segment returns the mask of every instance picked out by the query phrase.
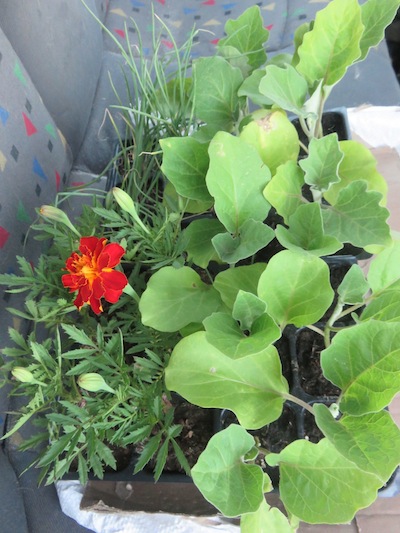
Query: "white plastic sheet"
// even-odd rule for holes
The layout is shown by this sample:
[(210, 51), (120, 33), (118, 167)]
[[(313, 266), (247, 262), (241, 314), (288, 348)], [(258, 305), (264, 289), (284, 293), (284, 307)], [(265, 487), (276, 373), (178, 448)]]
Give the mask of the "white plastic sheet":
[(223, 522), (217, 517), (192, 517), (159, 513), (155, 514), (132, 512), (96, 512), (80, 510), (80, 504), (85, 488), (77, 481), (58, 481), (56, 485), (62, 511), (81, 525), (96, 533), (217, 533), (239, 533), (240, 528), (231, 524)]

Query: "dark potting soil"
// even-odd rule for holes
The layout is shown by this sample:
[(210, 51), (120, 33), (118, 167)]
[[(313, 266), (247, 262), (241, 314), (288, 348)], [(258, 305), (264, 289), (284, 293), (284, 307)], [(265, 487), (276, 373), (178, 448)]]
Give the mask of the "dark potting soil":
[[(198, 458), (215, 432), (214, 427), (214, 409), (205, 409), (191, 404), (185, 400), (179, 399), (174, 412), (174, 423), (183, 426), (180, 435), (175, 439), (183, 452), (190, 466), (193, 467), (196, 463)], [(163, 472), (185, 473), (177, 458), (171, 444)], [(150, 460), (148, 468), (153, 471), (155, 466), (155, 460)], [(137, 450), (140, 451), (140, 446)]]
[(274, 453), (278, 453), (284, 449), (288, 444), (297, 439), (296, 418), (295, 414), (288, 405), (284, 405), (281, 416), (277, 420), (258, 430), (249, 431), (259, 443), (260, 446)]
[[(295, 413), (285, 404), (281, 416), (275, 421), (264, 427), (254, 431), (249, 431), (253, 436), (260, 447), (265, 449), (272, 453), (280, 453), (285, 447), (298, 438)], [(255, 461), (269, 476), (275, 489), (279, 484), (279, 467), (270, 467), (265, 461), (265, 455), (260, 453)]]
[[(258, 446), (267, 450), (271, 453), (278, 453), (293, 441), (297, 440), (298, 436), (296, 420), (296, 416), (294, 412), (288, 405), (284, 405), (281, 416), (275, 421), (259, 429), (248, 431), (254, 438)], [(265, 461), (265, 457), (264, 453), (260, 452), (255, 461), (270, 477), (273, 485), (276, 489), (279, 483), (279, 467), (270, 467)], [(238, 423), (236, 416), (231, 411), (226, 411), (223, 416), (221, 421), (222, 429), (224, 429), (233, 423)]]
[[(182, 432), (176, 440), (183, 451), (188, 462), (191, 467), (195, 465), (199, 456), (205, 448), (208, 442), (214, 433), (214, 411), (211, 409), (205, 409), (191, 404), (183, 400), (175, 409), (174, 422), (182, 425)], [(174, 455), (168, 459), (167, 464), (165, 469), (171, 471), (183, 471), (181, 466)]]
[(319, 333), (305, 329), (299, 332), (296, 343), (299, 371), (300, 385), (304, 391), (310, 395), (324, 397), (338, 396), (340, 393), (340, 389), (327, 380), (323, 374), (320, 362), (320, 357), (321, 351), (325, 348), (323, 338)]
[(279, 340), (274, 343), (279, 355), (281, 361), (282, 369), (282, 373), (288, 383), (290, 389), (293, 385), (293, 378), (291, 364), (290, 349), (288, 337), (282, 336)]
[[(117, 446), (109, 443), (105, 443), (111, 451), (113, 456), (116, 461), (116, 467), (115, 469), (110, 466), (104, 466), (104, 472), (120, 472), (126, 469), (131, 463), (134, 452), (134, 446), (125, 446), (127, 447)], [(78, 460), (75, 458), (72, 462), (70, 468), (70, 472), (78, 472)]]
[[(134, 451), (133, 446), (122, 447), (110, 444), (108, 445), (111, 450), (113, 455), (116, 460), (116, 467), (115, 471), (122, 471), (130, 465)], [(111, 472), (115, 470), (110, 467), (105, 467), (105, 472)]]
[(323, 434), (316, 424), (314, 416), (305, 410), (304, 415), (303, 423), (304, 433), (303, 437), (313, 443), (318, 443), (324, 436)]
[[(327, 111), (323, 113), (322, 120), (322, 127), (324, 135), (327, 135), (331, 133), (337, 133), (339, 140), (347, 140), (351, 138), (346, 118), (343, 112), (339, 111)], [(304, 145), (308, 146), (308, 139), (302, 129), (298, 118), (296, 118), (291, 121), (296, 128), (299, 135), (299, 138)], [(302, 158), (306, 155), (302, 149), (300, 153), (300, 158)]]

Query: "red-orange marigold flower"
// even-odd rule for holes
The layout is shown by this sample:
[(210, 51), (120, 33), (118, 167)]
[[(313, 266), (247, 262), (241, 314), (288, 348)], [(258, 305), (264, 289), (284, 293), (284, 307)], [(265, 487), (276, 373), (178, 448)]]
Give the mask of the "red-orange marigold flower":
[(79, 249), (80, 253), (73, 252), (66, 262), (66, 269), (69, 273), (62, 276), (62, 284), (72, 292), (79, 291), (74, 303), (79, 311), (85, 303), (89, 304), (97, 315), (104, 311), (100, 301), (103, 296), (108, 303), (116, 303), (121, 295), (124, 288), (128, 283), (126, 275), (119, 271), (113, 270), (120, 262), (125, 250), (117, 243), (107, 243), (107, 238), (87, 237), (81, 237)]

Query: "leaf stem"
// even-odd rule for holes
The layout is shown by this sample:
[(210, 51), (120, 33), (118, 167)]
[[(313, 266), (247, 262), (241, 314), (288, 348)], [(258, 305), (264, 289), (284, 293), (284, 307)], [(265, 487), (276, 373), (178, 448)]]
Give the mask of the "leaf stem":
[(339, 319), (355, 311), (356, 311), (365, 305), (365, 302), (364, 302), (360, 304), (356, 304), (347, 308), (348, 309), (343, 310), (338, 317), (338, 319)]
[(341, 315), (343, 310), (343, 303), (339, 300), (335, 307), (333, 312), (326, 324), (324, 331), (324, 339), (325, 347), (327, 348), (330, 346), (331, 342), (330, 336), (331, 330), (334, 324), (338, 319)]
[(309, 412), (314, 416), (314, 412), (312, 406), (310, 405), (306, 402), (289, 393), (284, 393), (283, 392), (282, 397), (286, 399), (286, 400), (296, 404), (300, 406)]
[(303, 151), (307, 154), (309, 153), (308, 148), (299, 138), (299, 144)]
[(324, 331), (321, 329), (313, 325), (307, 325), (306, 327), (311, 330), (321, 335), (322, 336), (324, 336)]

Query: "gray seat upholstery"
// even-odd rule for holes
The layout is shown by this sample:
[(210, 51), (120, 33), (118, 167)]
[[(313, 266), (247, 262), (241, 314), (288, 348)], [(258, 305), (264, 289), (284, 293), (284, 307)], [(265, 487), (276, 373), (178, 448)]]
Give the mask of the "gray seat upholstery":
[[(151, 56), (151, 6), (170, 29), (178, 45), (184, 42), (193, 25), (201, 29), (192, 56), (212, 54), (218, 39), (223, 36), (225, 20), (236, 17), (247, 7), (256, 3), (248, 0), (230, 2), (194, 0), (183, 1), (159, 0), (148, 2), (137, 0), (85, 0), (87, 8), (82, 0), (0, 0), (0, 268), (2, 272), (12, 272), (16, 269), (15, 254), (24, 254), (34, 263), (40, 251), (39, 244), (30, 237), (29, 227), (36, 218), (35, 209), (46, 203), (51, 203), (58, 191), (70, 185), (88, 181), (99, 176), (113, 155), (118, 136), (108, 114), (112, 113), (117, 123), (123, 125), (117, 110), (112, 107), (120, 100), (128, 105), (130, 101), (129, 84), (130, 73), (116, 43), (102, 27), (101, 22), (115, 38), (135, 55), (138, 41), (137, 27), (141, 28), (145, 53)], [(0, 450), (0, 529), (2, 533), (86, 531), (61, 513), (54, 487), (36, 488), (36, 472), (21, 473), (30, 460), (29, 455), (18, 452), (14, 442), (7, 443)], [(327, 106), (400, 105), (400, 90), (386, 46), (383, 42), (376, 50), (372, 50), (366, 62), (348, 69), (344, 82), (333, 91)], [(322, 4), (311, 0), (282, 0), (275, 2), (265, 0), (258, 2), (270, 35), (268, 53), (272, 55), (289, 51), (294, 28), (313, 17)], [(9, 295), (0, 293), (0, 347), (8, 345), (7, 326), (23, 328), (27, 326), (11, 317), (5, 309), (10, 303)], [(0, 388), (0, 429), (2, 433), (8, 407), (7, 388)], [(169, 36), (162, 36), (165, 51), (171, 47)], [(12, 298), (12, 306), (21, 305), (21, 299)]]

